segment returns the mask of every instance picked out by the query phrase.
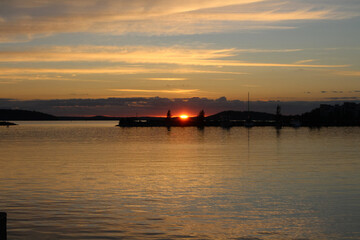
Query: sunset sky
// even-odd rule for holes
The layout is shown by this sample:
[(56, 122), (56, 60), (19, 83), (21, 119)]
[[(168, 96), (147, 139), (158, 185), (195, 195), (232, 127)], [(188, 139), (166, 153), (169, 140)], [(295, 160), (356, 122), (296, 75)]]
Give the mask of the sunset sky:
[[(252, 101), (279, 101), (283, 102), (306, 101), (360, 100), (360, 0), (290, 0), (284, 1), (262, 0), (127, 0), (0, 0), (0, 97), (3, 102), (18, 101), (66, 99), (150, 98), (157, 97), (168, 99), (185, 99), (197, 97), (209, 100), (224, 97), (229, 101), (246, 100), (249, 91)], [(7, 107), (4, 102), (0, 107)]]

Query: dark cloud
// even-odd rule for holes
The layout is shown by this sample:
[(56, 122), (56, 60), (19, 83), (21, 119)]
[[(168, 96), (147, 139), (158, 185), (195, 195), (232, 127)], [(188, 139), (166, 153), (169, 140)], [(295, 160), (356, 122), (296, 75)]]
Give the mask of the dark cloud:
[[(322, 91), (320, 92), (324, 94), (325, 93), (333, 93), (337, 94), (340, 93), (344, 93), (344, 91), (340, 90), (334, 90), (330, 91)], [(351, 92), (360, 92), (360, 91), (348, 91)]]
[(342, 100), (346, 101), (351, 100), (360, 100), (360, 97), (353, 96), (351, 97), (331, 97), (326, 99), (333, 100)]
[[(0, 108), (13, 109), (35, 110), (58, 116), (82, 116), (97, 115), (120, 116), (133, 116), (137, 115), (146, 116), (164, 116), (169, 108), (175, 115), (184, 112), (195, 115), (204, 108), (207, 115), (214, 114), (221, 111), (230, 110), (247, 111), (247, 102), (238, 100), (229, 100), (224, 97), (216, 99), (201, 98), (197, 97), (189, 98), (180, 98), (172, 99), (156, 97), (146, 98), (116, 98), (94, 99), (36, 100), (26, 100), (0, 99)], [(251, 111), (258, 111), (271, 113), (275, 113), (277, 105), (281, 105), (283, 114), (300, 114), (311, 110), (317, 107), (321, 104), (340, 104), (344, 101), (351, 100), (360, 100), (358, 97), (340, 97), (338, 98), (328, 98), (328, 101), (319, 101), (315, 102), (303, 101), (292, 101), (288, 102), (270, 101), (254, 101), (250, 102)]]
[(14, 100), (16, 99), (6, 98), (0, 98), (0, 101), (9, 101)]

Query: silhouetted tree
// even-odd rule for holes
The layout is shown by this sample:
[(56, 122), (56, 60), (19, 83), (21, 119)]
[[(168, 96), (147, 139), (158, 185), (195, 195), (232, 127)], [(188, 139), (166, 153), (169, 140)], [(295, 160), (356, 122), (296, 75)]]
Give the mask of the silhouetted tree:
[(171, 112), (172, 111), (168, 110), (166, 120), (166, 126), (169, 127), (171, 126), (172, 122), (171, 118), (172, 118)]
[(205, 122), (205, 114), (204, 110), (201, 110), (198, 115), (197, 117), (197, 121), (199, 126), (203, 126)]
[(167, 119), (171, 119), (172, 115), (171, 116), (171, 112), (172, 111), (168, 110), (167, 115)]

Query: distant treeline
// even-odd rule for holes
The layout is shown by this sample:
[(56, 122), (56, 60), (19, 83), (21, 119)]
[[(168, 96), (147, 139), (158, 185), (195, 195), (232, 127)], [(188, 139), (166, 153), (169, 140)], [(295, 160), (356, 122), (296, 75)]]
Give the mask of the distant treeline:
[(280, 108), (274, 110), (274, 114), (250, 111), (225, 111), (205, 117), (204, 112), (200, 118), (198, 117), (189, 118), (188, 121), (180, 121), (180, 119), (171, 117), (127, 117), (129, 118), (119, 117), (96, 116), (90, 117), (63, 117), (55, 116), (35, 111), (20, 110), (4, 109), (0, 109), (0, 121), (18, 120), (34, 120), (36, 121), (43, 120), (120, 120), (118, 124), (125, 126), (150, 126), (183, 125), (219, 126), (241, 126), (246, 124), (246, 121), (252, 121), (255, 126), (313, 126), (360, 126), (360, 104), (350, 102), (346, 102), (341, 105), (329, 105), (323, 104), (309, 112), (299, 115), (281, 115)]
[(64, 117), (60, 116), (56, 116), (36, 111), (6, 109), (0, 109), (0, 120), (6, 121), (10, 120), (27, 121), (40, 121), (61, 120), (70, 120), (74, 121), (79, 120), (119, 120), (119, 117), (96, 116), (86, 117), (79, 117), (73, 116), (69, 117), (65, 116)]
[(320, 107), (313, 110), (307, 113), (301, 114), (300, 120), (304, 126), (360, 126), (360, 104), (350, 102), (346, 102), (342, 105), (334, 105), (321, 104)]
[(47, 114), (35, 111), (20, 110), (4, 109), (0, 109), (0, 121), (3, 120), (50, 120), (57, 120), (58, 118), (54, 116)]

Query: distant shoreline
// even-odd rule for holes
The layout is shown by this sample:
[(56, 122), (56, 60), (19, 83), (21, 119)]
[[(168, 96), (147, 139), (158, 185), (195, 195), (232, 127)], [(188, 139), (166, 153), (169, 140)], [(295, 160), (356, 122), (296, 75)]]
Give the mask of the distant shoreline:
[(18, 125), (18, 124), (10, 122), (4, 121), (0, 121), (0, 126), (9, 126)]
[(276, 114), (262, 112), (246, 111), (225, 111), (205, 117), (204, 110), (202, 114), (195, 117), (190, 117), (185, 121), (171, 115), (167, 117), (119, 117), (97, 116), (86, 117), (64, 116), (55, 116), (35, 111), (4, 109), (0, 109), (0, 119), (5, 126), (7, 121), (119, 121), (118, 126), (127, 127), (182, 126), (196, 126), (200, 127), (211, 126), (220, 126), (224, 127), (239, 126), (251, 127), (254, 126), (272, 126), (280, 128), (284, 126), (298, 127), (301, 126), (316, 127), (339, 126), (360, 126), (360, 103), (346, 102), (342, 105), (334, 105), (321, 104), (319, 108), (313, 109), (312, 111), (299, 115), (282, 115), (280, 111), (280, 105), (277, 109)]

